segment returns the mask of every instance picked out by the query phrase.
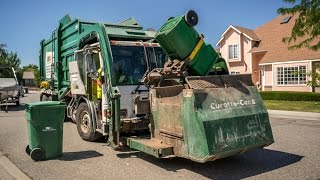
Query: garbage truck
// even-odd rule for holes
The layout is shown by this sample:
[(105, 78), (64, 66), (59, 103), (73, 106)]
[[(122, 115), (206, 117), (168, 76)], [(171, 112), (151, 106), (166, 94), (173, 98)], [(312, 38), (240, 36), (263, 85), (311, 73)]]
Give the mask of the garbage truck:
[[(253, 84), (250, 75), (229, 75), (226, 63), (213, 48), (195, 28), (199, 18), (195, 11), (190, 10), (184, 15), (168, 18), (162, 27), (157, 31), (150, 29), (144, 29), (135, 19), (130, 18), (115, 24), (109, 23), (100, 23), (84, 21), (77, 18), (72, 20), (68, 15), (59, 20), (59, 25), (52, 33), (49, 39), (41, 41), (40, 58), (40, 73), (43, 80), (43, 89), (40, 95), (40, 101), (51, 100), (65, 102), (67, 117), (75, 122), (79, 134), (84, 141), (93, 141), (104, 136), (108, 144), (116, 150), (126, 146), (141, 151), (159, 158), (172, 157), (181, 157), (202, 163), (246, 152), (251, 149), (263, 148), (274, 142), (268, 114), (257, 89)], [(97, 86), (101, 87), (102, 97), (98, 97)]]

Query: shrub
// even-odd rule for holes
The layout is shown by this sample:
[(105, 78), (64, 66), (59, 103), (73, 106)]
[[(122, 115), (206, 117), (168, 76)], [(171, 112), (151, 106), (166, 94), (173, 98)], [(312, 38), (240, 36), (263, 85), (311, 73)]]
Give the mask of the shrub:
[(291, 101), (320, 101), (320, 93), (308, 92), (295, 92), (277, 91), (263, 91), (265, 92), (260, 92), (261, 95), (263, 100), (274, 100)]

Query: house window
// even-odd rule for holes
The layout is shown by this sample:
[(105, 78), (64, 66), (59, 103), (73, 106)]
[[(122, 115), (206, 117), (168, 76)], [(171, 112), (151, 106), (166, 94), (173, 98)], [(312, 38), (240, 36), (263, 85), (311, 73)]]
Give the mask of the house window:
[(238, 44), (233, 44), (235, 45), (229, 45), (228, 47), (229, 55), (229, 59), (238, 59)]
[(280, 85), (302, 85), (306, 84), (306, 66), (298, 66), (294, 67), (278, 67), (277, 70), (277, 84)]
[(240, 71), (231, 71), (230, 73), (231, 75), (235, 75), (240, 74)]

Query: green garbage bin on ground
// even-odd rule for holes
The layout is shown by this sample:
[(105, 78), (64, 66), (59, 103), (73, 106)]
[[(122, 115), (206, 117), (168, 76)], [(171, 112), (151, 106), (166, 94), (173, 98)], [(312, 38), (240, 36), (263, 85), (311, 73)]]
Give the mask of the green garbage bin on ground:
[(50, 159), (58, 157), (62, 155), (63, 131), (63, 124), (65, 116), (65, 110), (66, 106), (64, 103), (57, 101), (43, 101), (41, 102), (29, 103), (25, 105), (25, 116), (28, 123), (28, 136), (29, 144), (26, 148), (26, 152), (30, 155), (32, 159), (36, 161)]

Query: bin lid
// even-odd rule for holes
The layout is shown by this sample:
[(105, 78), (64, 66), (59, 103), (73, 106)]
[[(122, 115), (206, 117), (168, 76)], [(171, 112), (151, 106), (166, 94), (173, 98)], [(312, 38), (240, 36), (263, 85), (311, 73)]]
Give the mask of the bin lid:
[(65, 103), (64, 102), (56, 101), (38, 101), (40, 102), (26, 103), (26, 108), (29, 109), (40, 107), (44, 107), (59, 106), (65, 106)]
[(180, 22), (183, 17), (184, 16), (179, 16), (177, 17), (168, 19), (168, 21), (160, 28), (159, 33), (162, 32), (166, 31), (173, 28), (178, 22)]

